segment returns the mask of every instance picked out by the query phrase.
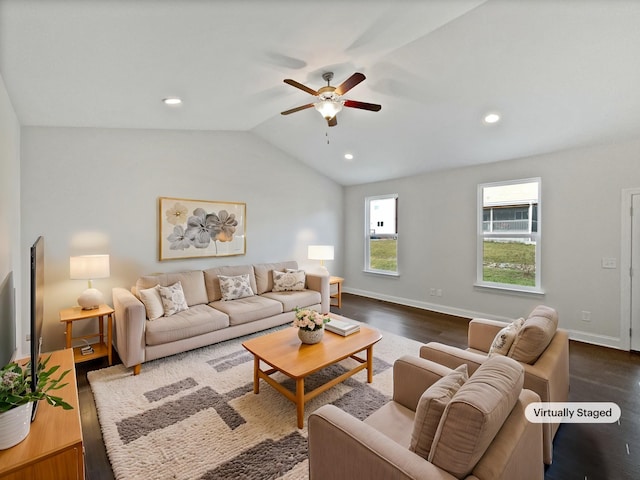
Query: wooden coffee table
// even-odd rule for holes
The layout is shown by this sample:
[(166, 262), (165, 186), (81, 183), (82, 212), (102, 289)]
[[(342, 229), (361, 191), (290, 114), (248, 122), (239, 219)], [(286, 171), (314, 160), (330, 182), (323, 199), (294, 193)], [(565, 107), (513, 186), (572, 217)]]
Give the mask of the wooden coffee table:
[[(377, 330), (361, 325), (360, 331), (345, 337), (325, 330), (323, 339), (320, 343), (312, 345), (302, 344), (297, 335), (297, 328), (292, 327), (248, 340), (241, 345), (254, 355), (254, 393), (259, 394), (259, 382), (261, 378), (296, 405), (297, 409), (297, 428), (303, 428), (304, 416), (304, 403), (362, 370), (367, 368), (367, 382), (371, 383), (373, 379), (373, 345), (383, 337)], [(305, 378), (311, 374), (347, 358), (352, 358), (358, 361), (359, 365), (313, 390), (305, 394), (304, 387)], [(269, 376), (276, 372), (280, 372), (294, 380), (296, 385), (295, 394)], [(273, 368), (264, 370), (259, 367), (261, 361)], [(355, 354), (366, 351), (366, 359), (361, 358)]]

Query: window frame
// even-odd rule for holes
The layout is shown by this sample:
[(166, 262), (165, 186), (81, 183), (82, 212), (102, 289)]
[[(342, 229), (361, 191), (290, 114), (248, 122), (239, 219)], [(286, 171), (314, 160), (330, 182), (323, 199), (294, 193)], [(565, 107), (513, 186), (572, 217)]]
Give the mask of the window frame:
[[(398, 227), (399, 223), (398, 216), (398, 200), (399, 196), (396, 192), (391, 194), (369, 196), (365, 197), (364, 246), (364, 272), (380, 275), (389, 276), (399, 276), (399, 270), (398, 247), (399, 238)], [(371, 202), (377, 200), (383, 200), (386, 199), (395, 199), (395, 234), (383, 234), (391, 237), (395, 237), (396, 243), (396, 271), (371, 268), (370, 245), (371, 236), (370, 219)]]
[[(528, 178), (479, 184), (477, 188), (477, 232), (476, 279), (475, 286), (517, 292), (537, 294), (544, 294), (542, 286), (541, 254), (542, 246), (542, 181), (541, 177)], [(484, 221), (484, 188), (531, 183), (537, 182), (537, 206), (535, 210), (535, 219), (530, 217), (529, 222), (536, 222), (536, 231), (524, 233), (503, 232), (505, 233), (485, 232), (483, 227)], [(535, 240), (535, 285), (531, 286), (485, 281), (483, 269), (484, 240), (488, 238), (522, 238)]]

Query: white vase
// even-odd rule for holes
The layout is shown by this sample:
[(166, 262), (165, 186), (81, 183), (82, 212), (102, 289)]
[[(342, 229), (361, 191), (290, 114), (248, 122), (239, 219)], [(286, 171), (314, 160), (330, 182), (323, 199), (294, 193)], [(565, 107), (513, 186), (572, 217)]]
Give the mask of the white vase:
[(307, 344), (314, 344), (318, 343), (322, 340), (324, 332), (324, 328), (317, 329), (312, 331), (299, 328), (298, 331), (298, 336), (302, 343)]
[(26, 438), (30, 431), (32, 407), (32, 402), (31, 402), (1, 413), (0, 414), (0, 450), (8, 449), (19, 443)]

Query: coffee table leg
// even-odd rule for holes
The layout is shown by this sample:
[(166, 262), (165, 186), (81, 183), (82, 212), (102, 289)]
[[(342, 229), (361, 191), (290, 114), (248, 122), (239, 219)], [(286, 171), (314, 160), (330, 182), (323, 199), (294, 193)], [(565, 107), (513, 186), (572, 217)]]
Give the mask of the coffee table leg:
[(372, 383), (373, 379), (373, 345), (372, 345), (367, 348), (367, 381), (368, 383)]
[(304, 418), (304, 378), (296, 379), (296, 396), (297, 418), (297, 426), (300, 430), (303, 428)]
[(254, 389), (253, 387), (254, 394), (258, 394), (259, 392), (259, 378), (258, 371), (259, 373), (260, 360), (258, 356), (254, 354)]

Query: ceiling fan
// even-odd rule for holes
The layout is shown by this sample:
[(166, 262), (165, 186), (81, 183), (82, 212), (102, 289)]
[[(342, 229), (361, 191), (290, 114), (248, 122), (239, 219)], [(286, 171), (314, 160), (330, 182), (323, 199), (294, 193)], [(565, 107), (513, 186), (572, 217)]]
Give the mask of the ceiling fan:
[(321, 77), (328, 83), (316, 91), (292, 79), (285, 79), (284, 82), (317, 97), (317, 101), (288, 110), (280, 113), (284, 116), (295, 112), (313, 107), (326, 119), (329, 127), (337, 125), (337, 114), (344, 107), (356, 108), (373, 111), (380, 111), (381, 105), (345, 99), (341, 97), (366, 78), (364, 74), (356, 72), (341, 84), (337, 87), (330, 86), (330, 82), (333, 78), (333, 72), (326, 72)]

